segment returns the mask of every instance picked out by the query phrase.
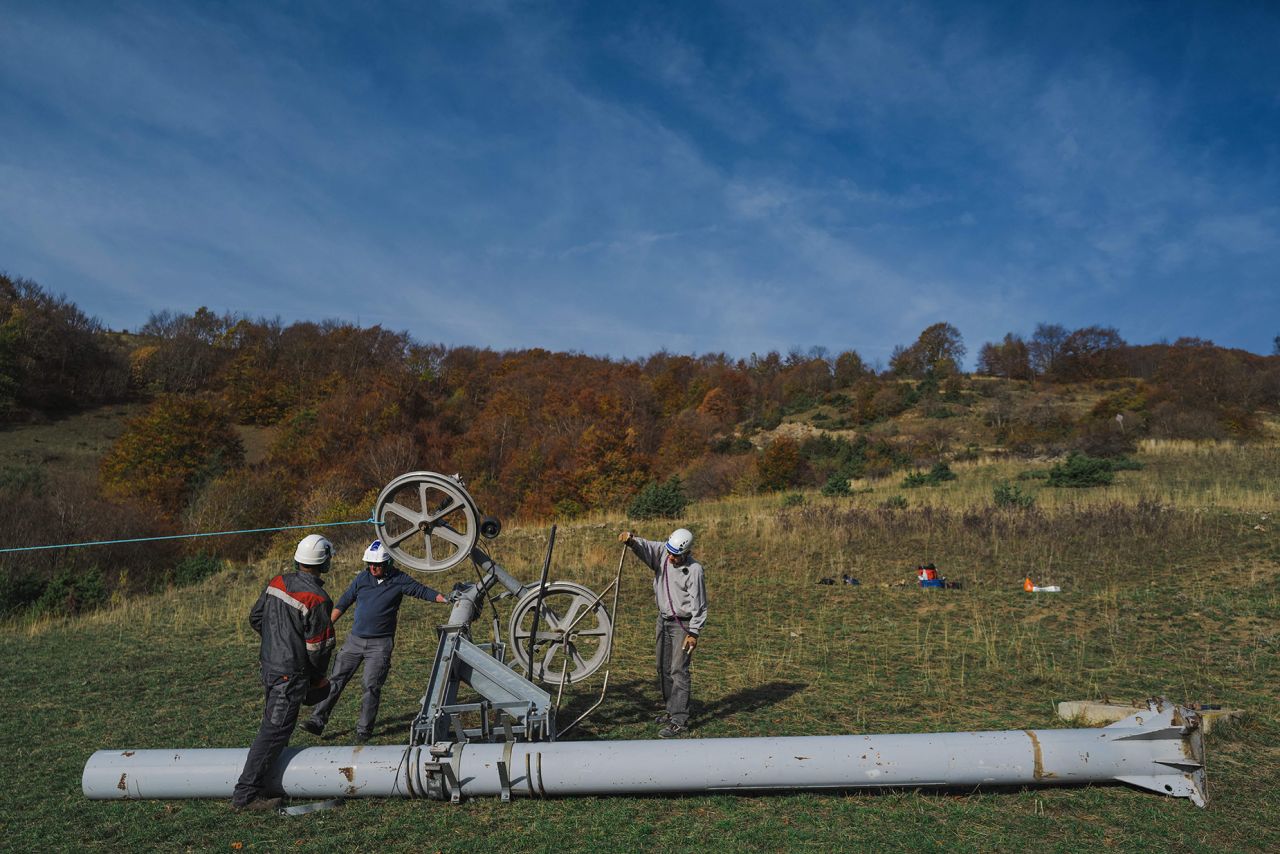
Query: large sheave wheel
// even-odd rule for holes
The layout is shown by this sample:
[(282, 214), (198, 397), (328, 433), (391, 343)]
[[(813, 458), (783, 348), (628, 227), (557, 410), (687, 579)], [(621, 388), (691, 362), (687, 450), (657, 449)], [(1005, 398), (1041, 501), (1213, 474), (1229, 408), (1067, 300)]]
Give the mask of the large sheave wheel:
[[(553, 684), (571, 684), (588, 678), (607, 661), (611, 640), (611, 618), (605, 606), (590, 589), (572, 582), (554, 582), (547, 585), (537, 626), (537, 635), (534, 645), (532, 678)], [(508, 642), (519, 667), (528, 670), (530, 658), (529, 644), (538, 605), (539, 593), (536, 585), (520, 597), (511, 615)]]
[(477, 540), (479, 514), (470, 495), (457, 479), (433, 472), (420, 471), (403, 474), (392, 481), (379, 494), (374, 510), (374, 526), (377, 537), (399, 565), (422, 572), (439, 572), (451, 569), (469, 556)]

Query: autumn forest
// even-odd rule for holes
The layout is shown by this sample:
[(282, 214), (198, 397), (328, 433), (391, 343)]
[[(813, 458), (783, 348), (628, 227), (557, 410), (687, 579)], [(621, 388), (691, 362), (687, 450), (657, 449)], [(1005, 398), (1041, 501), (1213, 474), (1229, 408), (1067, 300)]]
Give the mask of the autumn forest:
[[(967, 346), (957, 328), (940, 321), (896, 349), (888, 365), (869, 365), (856, 350), (687, 355), (660, 352), (635, 361), (535, 349), (504, 351), (418, 342), (408, 333), (331, 321), (292, 323), (196, 310), (192, 315), (158, 311), (136, 332), (113, 332), (34, 282), (0, 275), (0, 411), (9, 431), (96, 411), (130, 412), (94, 470), (65, 470), (44, 459), (8, 460), (0, 470), (0, 489), (7, 512), (0, 521), (0, 543), (7, 547), (363, 518), (379, 488), (400, 472), (421, 468), (462, 474), (483, 508), (508, 519), (545, 520), (623, 508), (648, 484), (675, 483), (691, 499), (815, 488), (838, 494), (855, 479), (894, 476), (974, 454), (1053, 455), (1079, 449), (1101, 457), (1123, 455), (1142, 437), (1251, 440), (1261, 437), (1262, 414), (1280, 407), (1280, 358), (1227, 349), (1201, 339), (1134, 345), (1106, 325), (1074, 329), (1043, 322), (977, 348), (974, 374), (964, 371)], [(53, 600), (74, 602), (120, 587), (147, 587), (196, 554), (188, 541), (120, 547), (108, 572), (89, 549), (0, 555), (4, 611)], [(199, 555), (245, 557), (258, 547), (248, 536), (200, 541)], [(75, 593), (80, 583), (92, 568), (103, 590)], [(981, 425), (981, 436), (952, 427), (963, 415)], [(1093, 392), (1088, 408), (1070, 405), (1082, 387)], [(891, 426), (905, 419), (918, 425), (909, 431)]]

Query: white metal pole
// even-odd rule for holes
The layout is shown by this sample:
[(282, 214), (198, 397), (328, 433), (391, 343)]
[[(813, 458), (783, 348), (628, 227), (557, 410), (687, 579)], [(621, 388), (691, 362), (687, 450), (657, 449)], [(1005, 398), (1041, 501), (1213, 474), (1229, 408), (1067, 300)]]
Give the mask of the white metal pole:
[[(1195, 714), (1170, 706), (1155, 707), (1105, 728), (916, 734), (616, 741), (441, 744), (434, 749), (377, 746), (294, 748), (283, 753), (269, 787), (295, 798), (370, 797), (475, 797), (615, 795), (771, 790), (1049, 785), (1120, 782), (1205, 804), (1203, 749)], [(94, 799), (229, 797), (248, 750), (193, 750), (99, 751), (87, 762), (83, 779), (84, 795)]]

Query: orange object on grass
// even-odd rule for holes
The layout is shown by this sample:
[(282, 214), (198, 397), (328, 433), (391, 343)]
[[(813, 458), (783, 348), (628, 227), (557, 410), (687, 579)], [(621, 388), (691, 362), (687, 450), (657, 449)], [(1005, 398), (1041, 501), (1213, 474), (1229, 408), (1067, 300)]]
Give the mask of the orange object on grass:
[(1034, 592), (1034, 585), (1032, 581), (1029, 576), (1025, 578), (1023, 587), (1024, 591), (1029, 592)]

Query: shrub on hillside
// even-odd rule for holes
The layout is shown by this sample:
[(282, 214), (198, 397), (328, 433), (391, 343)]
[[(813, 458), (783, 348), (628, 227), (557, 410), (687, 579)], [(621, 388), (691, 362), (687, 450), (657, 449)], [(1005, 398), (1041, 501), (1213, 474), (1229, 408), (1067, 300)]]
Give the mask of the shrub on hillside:
[(747, 427), (768, 431), (776, 429), (782, 422), (783, 413), (775, 406), (771, 406), (749, 422)]
[(1049, 470), (1047, 485), (1054, 487), (1083, 488), (1110, 485), (1114, 480), (1114, 471), (1109, 461), (1101, 458), (1090, 457), (1084, 454), (1072, 452), (1065, 462), (1055, 465)]
[(684, 491), (683, 485), (678, 476), (673, 476), (664, 483), (652, 482), (639, 492), (628, 507), (628, 516), (633, 519), (672, 518), (681, 516), (689, 503)]
[(120, 497), (139, 498), (151, 503), (167, 516), (176, 516), (194, 489), (243, 461), (244, 447), (225, 414), (202, 398), (166, 396), (157, 400), (144, 415), (131, 421), (101, 461), (100, 468), (103, 484), (108, 492)]
[(201, 552), (186, 558), (178, 563), (173, 569), (173, 581), (176, 586), (188, 586), (196, 583), (222, 570), (223, 562), (215, 556)]
[(684, 470), (682, 480), (687, 495), (694, 499), (705, 499), (729, 494), (742, 479), (745, 473), (754, 470), (754, 460), (743, 453), (730, 456), (715, 454), (699, 458)]
[(1080, 488), (1110, 485), (1114, 480), (1114, 472), (1122, 470), (1137, 470), (1142, 468), (1141, 463), (1125, 458), (1114, 460), (1094, 457), (1074, 452), (1069, 454), (1067, 460), (1052, 467), (1049, 472), (1047, 481), (1049, 486), (1057, 487)]
[(821, 490), (821, 494), (828, 497), (847, 496), (851, 495), (852, 491), (849, 485), (849, 479), (839, 472), (836, 472), (831, 475), (824, 484)]
[(903, 481), (902, 486), (908, 488), (915, 488), (925, 486), (932, 486), (958, 478), (951, 470), (948, 464), (944, 462), (938, 462), (927, 472), (914, 472), (908, 475)]
[(807, 465), (801, 453), (799, 444), (791, 438), (783, 436), (775, 439), (760, 455), (756, 461), (760, 489), (764, 491), (778, 491), (804, 483)]
[(30, 607), (41, 598), (48, 581), (25, 571), (14, 571), (7, 568), (0, 572), (0, 617)]
[(871, 445), (868, 439), (862, 435), (852, 442), (826, 433), (805, 438), (800, 444), (800, 452), (809, 470), (814, 485), (831, 481), (836, 478), (842, 478), (846, 481), (863, 475)]
[(789, 493), (783, 497), (782, 504), (784, 508), (803, 506), (805, 503), (805, 497), (799, 493)]
[(86, 570), (61, 569), (47, 584), (33, 606), (37, 613), (53, 616), (72, 616), (93, 610), (105, 603), (108, 597), (106, 584), (100, 569), (93, 567)]
[(574, 499), (570, 498), (564, 498), (555, 502), (553, 506), (555, 516), (570, 519), (577, 518), (585, 513), (586, 509), (581, 503)]
[[(208, 532), (242, 530), (285, 524), (302, 518), (297, 512), (298, 497), (295, 488), (277, 472), (240, 468), (221, 475), (203, 486), (192, 497), (182, 518), (182, 530), (196, 532)], [(203, 544), (213, 556), (243, 558), (260, 550), (266, 544), (259, 534), (241, 534), (208, 539)]]
[(750, 440), (743, 436), (734, 435), (721, 437), (711, 442), (709, 446), (713, 453), (726, 455), (745, 454), (755, 449)]
[(1148, 423), (1151, 436), (1164, 439), (1223, 440), (1229, 436), (1229, 432), (1211, 412), (1198, 409), (1181, 409), (1172, 403), (1162, 401), (1152, 409)]
[(1022, 490), (1019, 486), (1005, 482), (1000, 482), (995, 485), (993, 492), (993, 499), (996, 507), (1007, 509), (1029, 509), (1035, 506), (1034, 496)]
[(1101, 422), (1093, 421), (1086, 423), (1081, 429), (1081, 434), (1076, 443), (1076, 449), (1089, 456), (1110, 458), (1119, 457), (1132, 453), (1136, 450), (1135, 439), (1140, 422), (1139, 418), (1131, 417), (1132, 425), (1130, 430), (1122, 430), (1116, 422), (1112, 421)]

